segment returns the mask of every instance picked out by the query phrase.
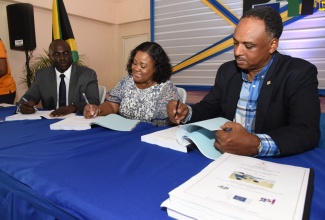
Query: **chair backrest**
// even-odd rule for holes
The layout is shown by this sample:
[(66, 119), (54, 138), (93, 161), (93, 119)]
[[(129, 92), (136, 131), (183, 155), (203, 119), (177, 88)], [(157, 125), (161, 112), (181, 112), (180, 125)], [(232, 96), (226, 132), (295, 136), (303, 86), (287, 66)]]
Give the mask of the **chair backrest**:
[(180, 96), (181, 96), (181, 99), (182, 103), (186, 103), (187, 95), (187, 93), (185, 89), (180, 87), (176, 87)]
[(99, 86), (99, 95), (100, 103), (103, 103), (105, 101), (106, 95), (106, 87), (104, 86)]

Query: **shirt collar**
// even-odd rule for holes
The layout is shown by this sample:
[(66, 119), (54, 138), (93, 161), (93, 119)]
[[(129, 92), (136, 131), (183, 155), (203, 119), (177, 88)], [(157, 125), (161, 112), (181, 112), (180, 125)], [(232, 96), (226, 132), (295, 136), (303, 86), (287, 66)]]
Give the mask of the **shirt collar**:
[[(72, 65), (63, 73), (67, 79), (69, 80), (71, 75), (71, 71)], [(60, 76), (62, 73), (60, 73), (55, 67), (56, 77), (59, 78), (60, 78)]]

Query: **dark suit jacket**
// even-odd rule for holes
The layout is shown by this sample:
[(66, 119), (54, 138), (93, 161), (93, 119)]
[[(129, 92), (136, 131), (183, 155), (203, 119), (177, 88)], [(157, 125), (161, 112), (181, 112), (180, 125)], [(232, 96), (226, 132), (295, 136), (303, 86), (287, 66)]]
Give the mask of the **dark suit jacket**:
[[(95, 71), (89, 68), (81, 66), (74, 64), (72, 64), (70, 81), (68, 95), (68, 104), (73, 105), (77, 107), (77, 114), (83, 114), (83, 109), (86, 104), (81, 93), (85, 93), (88, 99), (90, 104), (94, 104), (99, 105), (99, 96), (97, 76)], [(55, 69), (53, 66), (48, 68), (42, 69), (36, 72), (35, 79), (31, 86), (28, 90), (23, 97), (28, 100), (33, 99), (37, 105), (41, 101), (43, 108), (49, 110), (56, 109), (57, 101), (57, 83)]]
[[(275, 142), (280, 150), (282, 156), (300, 153), (314, 148), (317, 144), (320, 138), (320, 103), (318, 93), (318, 89), (317, 70), (315, 66), (304, 60), (297, 58), (293, 58), (276, 52), (274, 60), (267, 74), (259, 94), (257, 105), (255, 127), (255, 133), (268, 134)], [(198, 121), (221, 116), (233, 121), (242, 85), (241, 70), (237, 67), (235, 61), (230, 61), (220, 66), (216, 75), (215, 84), (201, 102), (195, 104), (192, 108), (193, 114), (190, 122)]]

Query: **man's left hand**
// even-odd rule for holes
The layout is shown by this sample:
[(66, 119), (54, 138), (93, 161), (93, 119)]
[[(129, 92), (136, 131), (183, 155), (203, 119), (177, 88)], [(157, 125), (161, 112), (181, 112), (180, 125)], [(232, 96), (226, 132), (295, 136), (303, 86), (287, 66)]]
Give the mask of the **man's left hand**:
[(67, 106), (60, 107), (52, 112), (51, 112), (50, 116), (53, 117), (57, 117), (64, 116), (71, 113), (75, 113), (76, 111), (77, 110), (75, 106), (71, 105)]
[(255, 135), (248, 132), (241, 124), (233, 122), (227, 122), (220, 128), (223, 130), (218, 130), (215, 132), (216, 138), (214, 145), (216, 149), (223, 153), (225, 152), (238, 155), (249, 156), (254, 156), (258, 154), (258, 150), (257, 149), (260, 143), (260, 139)]

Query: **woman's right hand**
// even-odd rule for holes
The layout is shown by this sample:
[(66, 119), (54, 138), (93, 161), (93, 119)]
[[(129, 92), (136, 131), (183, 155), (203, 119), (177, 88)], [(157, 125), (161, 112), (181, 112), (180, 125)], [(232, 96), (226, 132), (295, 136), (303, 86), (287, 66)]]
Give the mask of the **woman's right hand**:
[(84, 108), (83, 114), (85, 118), (90, 119), (88, 118), (93, 118), (99, 115), (100, 114), (100, 110), (99, 106), (90, 104), (88, 106), (87, 104)]
[(170, 100), (166, 106), (169, 119), (172, 123), (179, 124), (180, 124), (183, 119), (186, 118), (189, 112), (188, 108), (186, 104), (179, 102), (178, 105), (176, 100)]

